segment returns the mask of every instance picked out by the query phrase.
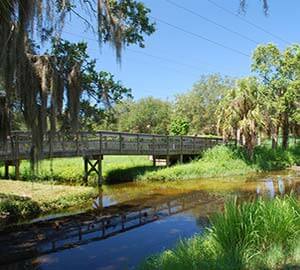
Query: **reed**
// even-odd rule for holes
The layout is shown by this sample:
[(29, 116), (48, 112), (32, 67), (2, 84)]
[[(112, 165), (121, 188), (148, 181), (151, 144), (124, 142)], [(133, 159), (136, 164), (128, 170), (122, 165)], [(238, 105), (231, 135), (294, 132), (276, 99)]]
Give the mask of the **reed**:
[(300, 202), (293, 196), (287, 196), (283, 198), (277, 198), (272, 201), (267, 201), (259, 200), (255, 202), (239, 204), (236, 200), (227, 203), (223, 213), (216, 214), (211, 220), (211, 227), (202, 235), (198, 235), (188, 240), (180, 241), (174, 249), (167, 250), (159, 254), (148, 258), (139, 268), (144, 270), (157, 269), (165, 270), (184, 269), (226, 269), (250, 269), (299, 269), (300, 265)]

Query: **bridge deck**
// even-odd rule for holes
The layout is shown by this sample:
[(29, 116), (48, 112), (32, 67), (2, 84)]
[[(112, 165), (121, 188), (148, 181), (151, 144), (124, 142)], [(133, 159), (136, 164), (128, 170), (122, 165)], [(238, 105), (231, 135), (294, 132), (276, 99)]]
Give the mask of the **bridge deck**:
[[(97, 132), (81, 132), (74, 134), (65, 134), (57, 132), (51, 137), (45, 135), (43, 145), (42, 156), (43, 158), (87, 156), (104, 155), (144, 155), (161, 156), (184, 155), (193, 155), (198, 154), (210, 147), (223, 143), (221, 138), (200, 137), (192, 136), (172, 136), (128, 133), (101, 131)], [(32, 142), (30, 133), (26, 132), (13, 132), (9, 141), (4, 145), (0, 146), (0, 160), (14, 160), (29, 159), (32, 151)]]

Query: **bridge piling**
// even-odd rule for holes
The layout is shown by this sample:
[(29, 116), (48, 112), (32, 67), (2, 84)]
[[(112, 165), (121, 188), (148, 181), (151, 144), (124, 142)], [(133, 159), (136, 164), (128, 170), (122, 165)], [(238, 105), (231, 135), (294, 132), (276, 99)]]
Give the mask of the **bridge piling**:
[(90, 173), (95, 172), (97, 175), (97, 183), (99, 187), (101, 187), (103, 182), (102, 171), (102, 164), (103, 156), (101, 155), (96, 155), (92, 156), (86, 156), (82, 159), (84, 159), (84, 174), (83, 181), (86, 186), (88, 183), (88, 177), (92, 174)]
[(152, 157), (153, 167), (157, 166), (156, 165), (156, 156), (153, 155)]
[(5, 161), (5, 169), (4, 178), (7, 179), (9, 178), (9, 165), (8, 161)]
[(9, 174), (9, 167), (12, 166), (15, 168), (15, 175), (14, 179), (17, 180), (20, 178), (20, 161), (18, 160), (6, 160), (4, 163), (4, 177), (5, 179), (9, 179), (10, 175)]

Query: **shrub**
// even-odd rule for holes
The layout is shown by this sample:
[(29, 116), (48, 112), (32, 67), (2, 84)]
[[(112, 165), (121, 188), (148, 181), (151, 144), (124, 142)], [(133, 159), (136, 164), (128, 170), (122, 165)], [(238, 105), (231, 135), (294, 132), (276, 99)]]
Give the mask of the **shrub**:
[(200, 159), (187, 164), (172, 166), (174, 167), (165, 168), (152, 172), (147, 172), (143, 175), (137, 178), (140, 180), (149, 180), (160, 181), (177, 180), (194, 179), (206, 177), (216, 177), (240, 175), (257, 171), (254, 167), (246, 163), (246, 161), (238, 157), (237, 153), (232, 149), (226, 146), (217, 146), (204, 152), (203, 157)]
[(15, 220), (19, 218), (25, 218), (34, 217), (38, 215), (41, 211), (41, 210), (37, 202), (31, 200), (30, 198), (26, 197), (19, 196), (13, 195), (9, 195), (1, 194), (0, 197), (0, 214), (2, 218), (9, 219), (13, 219)]
[(266, 147), (260, 146), (255, 148), (253, 160), (252, 162), (256, 164), (261, 170), (275, 170), (284, 169), (296, 163), (296, 156), (293, 152), (292, 149), (286, 150), (285, 150), (281, 148), (273, 149)]

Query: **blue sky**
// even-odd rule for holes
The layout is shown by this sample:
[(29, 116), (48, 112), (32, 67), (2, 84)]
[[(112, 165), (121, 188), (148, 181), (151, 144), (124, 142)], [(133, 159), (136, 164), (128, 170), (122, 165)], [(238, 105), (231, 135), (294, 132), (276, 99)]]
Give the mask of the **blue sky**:
[[(100, 52), (96, 36), (90, 31), (86, 31), (83, 22), (73, 17), (71, 21), (66, 23), (62, 37), (74, 42), (83, 40), (87, 42), (90, 56), (97, 59), (97, 66), (99, 70), (105, 70), (110, 72), (126, 86), (132, 88), (135, 99), (147, 96), (152, 96), (171, 100), (175, 95), (189, 90), (202, 74), (216, 73), (237, 77), (249, 75), (250, 71), (251, 58), (213, 44), (209, 42), (173, 28), (158, 21), (156, 25), (157, 31), (151, 36), (146, 38), (146, 48), (142, 49), (136, 46), (132, 46), (124, 50), (121, 65), (116, 62), (114, 50), (108, 45), (104, 45)], [(256, 42), (261, 43), (273, 42), (283, 49), (290, 43), (300, 43), (299, 12), (300, 2), (296, 0), (282, 1), (269, 0), (270, 6), (269, 16), (264, 16), (260, 0), (248, 0), (247, 14), (241, 16), (288, 42), (285, 42), (251, 26), (234, 16), (229, 14), (215, 6), (207, 0), (171, 0), (174, 2), (187, 8), (228, 28), (245, 36), (253, 41), (248, 40), (225, 30), (177, 7), (172, 5), (165, 0), (144, 0), (145, 5), (150, 8), (152, 16), (211, 40), (244, 53), (250, 55), (256, 46)], [(238, 15), (239, 0), (212, 0)]]

